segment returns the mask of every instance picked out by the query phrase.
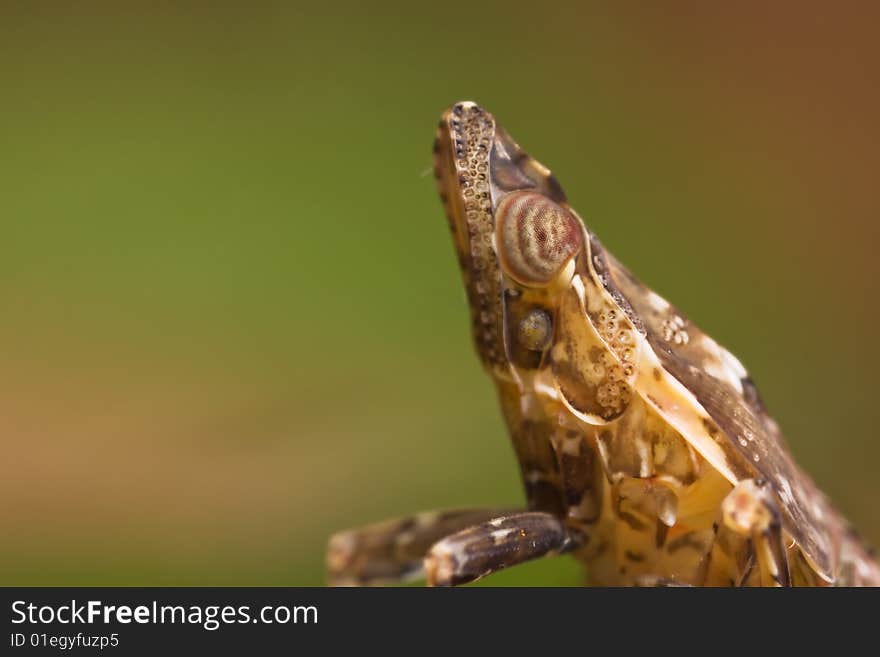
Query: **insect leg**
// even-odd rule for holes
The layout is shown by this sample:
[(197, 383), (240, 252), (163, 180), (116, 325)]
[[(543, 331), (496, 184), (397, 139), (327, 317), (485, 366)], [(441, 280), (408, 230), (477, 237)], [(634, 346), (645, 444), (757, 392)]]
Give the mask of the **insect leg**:
[(751, 540), (759, 570), (761, 586), (790, 586), (791, 582), (786, 549), (779, 512), (770, 486), (759, 480), (747, 479), (739, 482), (723, 501), (721, 507), (724, 525), (739, 535)]
[(551, 554), (560, 554), (576, 548), (581, 542), (581, 537), (574, 534), (554, 515), (542, 512), (521, 512), (496, 518), (463, 530), (440, 541), (431, 548), (425, 560), (425, 568), (429, 586), (452, 586), (467, 583), (508, 567)]
[(510, 512), (500, 509), (462, 509), (456, 510), (425, 512), (408, 517), (385, 521), (335, 534), (329, 539), (326, 561), (328, 584), (332, 586), (360, 586), (399, 582), (417, 578), (423, 575), (423, 560), (430, 547), (439, 540), (465, 528)]

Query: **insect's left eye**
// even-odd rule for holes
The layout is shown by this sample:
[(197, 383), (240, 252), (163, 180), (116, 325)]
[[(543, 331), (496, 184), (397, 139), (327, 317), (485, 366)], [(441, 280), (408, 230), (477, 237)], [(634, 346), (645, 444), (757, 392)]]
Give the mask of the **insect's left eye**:
[(500, 262), (506, 273), (519, 283), (529, 286), (545, 286), (555, 278), (569, 260), (580, 248), (583, 241), (583, 233), (580, 221), (569, 212), (545, 196), (534, 192), (514, 192), (501, 199), (496, 211), (496, 245)]

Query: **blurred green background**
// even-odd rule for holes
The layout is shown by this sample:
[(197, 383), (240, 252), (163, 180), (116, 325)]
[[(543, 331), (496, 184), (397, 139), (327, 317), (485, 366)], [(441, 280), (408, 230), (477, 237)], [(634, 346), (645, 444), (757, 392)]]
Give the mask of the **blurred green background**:
[[(607, 8), (581, 3), (340, 5), (127, 3), (46, 4), (5, 2), (0, 13), (0, 291), (4, 309), (0, 332), (0, 522), (0, 584), (321, 585), (324, 542), (332, 531), (426, 508), (520, 503), (518, 474), (491, 388), (473, 353), (459, 273), (430, 170), (433, 132), (441, 111), (454, 100), (473, 99), (486, 106), (524, 147), (555, 171), (574, 205), (615, 254), (746, 362), (801, 463), (871, 541), (880, 543), (876, 377), (880, 356), (875, 337), (880, 154), (877, 16), (824, 5), (822, 9), (687, 3)], [(577, 564), (559, 559), (504, 572), (490, 584), (579, 583)]]

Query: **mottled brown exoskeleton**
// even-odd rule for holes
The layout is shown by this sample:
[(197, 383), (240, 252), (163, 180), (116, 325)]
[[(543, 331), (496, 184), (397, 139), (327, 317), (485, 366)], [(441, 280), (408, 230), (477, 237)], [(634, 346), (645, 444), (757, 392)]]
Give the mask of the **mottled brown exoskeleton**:
[(472, 102), (461, 102), (443, 114), (434, 148), (436, 177), (451, 228), (469, 300), (477, 352), (496, 387), (520, 466), (529, 510), (468, 510), (425, 513), (335, 535), (330, 542), (327, 565), (332, 584), (373, 584), (426, 575), (430, 585), (465, 583), (512, 565), (549, 554), (571, 553), (587, 565), (591, 583), (601, 585), (781, 586), (880, 585), (880, 568), (846, 523), (793, 460), (776, 423), (767, 414), (756, 389), (740, 362), (658, 295), (634, 278), (600, 243), (566, 201), (564, 191), (548, 169), (525, 153), (487, 112)]

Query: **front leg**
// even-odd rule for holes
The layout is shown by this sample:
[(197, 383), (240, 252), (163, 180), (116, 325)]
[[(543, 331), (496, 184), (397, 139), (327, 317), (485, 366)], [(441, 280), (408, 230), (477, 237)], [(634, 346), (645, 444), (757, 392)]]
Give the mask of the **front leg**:
[(425, 560), (425, 569), (429, 586), (452, 586), (467, 583), (505, 568), (550, 554), (560, 554), (578, 547), (582, 541), (582, 536), (573, 534), (555, 515), (541, 512), (520, 512), (493, 519), (463, 530), (436, 543), (430, 550)]
[(423, 574), (423, 560), (430, 547), (441, 539), (465, 528), (511, 512), (499, 509), (463, 509), (420, 513), (413, 516), (377, 523), (360, 528), (337, 533), (330, 538), (326, 559), (328, 582), (331, 586), (364, 586), (400, 582), (418, 578)]
[(769, 587), (780, 586), (790, 586), (791, 582), (786, 549), (781, 522), (776, 500), (769, 485), (759, 480), (747, 479), (739, 482), (722, 502), (722, 517), (726, 528), (751, 541), (759, 570), (760, 585)]

